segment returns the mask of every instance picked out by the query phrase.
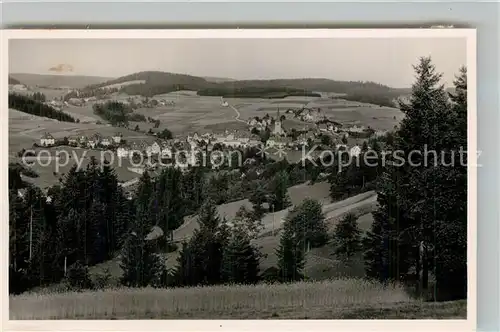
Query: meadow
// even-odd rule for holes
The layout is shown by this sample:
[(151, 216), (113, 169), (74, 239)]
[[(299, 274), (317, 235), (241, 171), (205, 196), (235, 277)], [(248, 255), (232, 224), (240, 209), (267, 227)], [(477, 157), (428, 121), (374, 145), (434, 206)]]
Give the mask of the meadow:
[(9, 297), (10, 320), (33, 319), (221, 319), (379, 319), (384, 318), (415, 319), (445, 318), (466, 319), (467, 305), (465, 301), (445, 303), (426, 303), (411, 298), (400, 285), (384, 285), (360, 279), (336, 279), (319, 282), (302, 282), (290, 284), (280, 284), (236, 285), (184, 288), (162, 289), (145, 288), (137, 289), (120, 288), (97, 291), (39, 294), (28, 294)]

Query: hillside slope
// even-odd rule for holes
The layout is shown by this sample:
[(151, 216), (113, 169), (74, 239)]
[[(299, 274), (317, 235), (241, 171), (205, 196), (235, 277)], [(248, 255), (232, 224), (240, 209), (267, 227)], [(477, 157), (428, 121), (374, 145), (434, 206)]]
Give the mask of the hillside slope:
[(26, 85), (31, 86), (39, 86), (57, 88), (67, 87), (70, 88), (79, 89), (92, 84), (100, 83), (111, 79), (110, 78), (93, 76), (69, 75), (48, 75), (40, 74), (18, 73), (11, 73), (10, 76), (13, 79), (21, 82)]
[(9, 75), (8, 78), (8, 84), (20, 84), (22, 83), (18, 80)]

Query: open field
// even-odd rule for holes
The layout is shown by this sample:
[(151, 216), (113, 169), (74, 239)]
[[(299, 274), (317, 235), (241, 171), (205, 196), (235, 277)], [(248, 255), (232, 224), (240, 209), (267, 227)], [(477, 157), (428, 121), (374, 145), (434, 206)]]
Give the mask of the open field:
[(121, 288), (101, 291), (57, 294), (28, 294), (9, 297), (10, 320), (32, 319), (343, 319), (422, 319), (426, 318), (455, 319), (466, 319), (467, 307), (466, 301), (435, 303), (427, 303), (411, 299), (400, 286), (394, 285), (385, 287), (379, 284), (359, 279), (339, 279), (320, 282), (303, 282), (292, 284), (241, 286), (223, 286), (165, 289), (131, 289)]
[[(403, 115), (400, 111), (396, 109), (336, 99), (298, 96), (287, 97), (280, 100), (272, 99), (248, 98), (227, 98), (228, 103), (239, 111), (241, 121), (237, 121), (235, 111), (230, 107), (221, 106), (220, 97), (198, 96), (195, 91), (178, 91), (155, 96), (155, 97), (175, 102), (175, 106), (168, 106), (153, 108), (143, 108), (135, 111), (136, 113), (161, 120), (160, 126), (154, 131), (160, 131), (167, 128), (177, 135), (182, 135), (195, 132), (234, 130), (245, 130), (249, 128), (243, 121), (256, 116), (262, 117), (267, 113), (275, 117), (278, 107), (283, 113), (289, 108), (297, 109), (304, 107), (314, 108), (319, 107), (324, 115), (343, 124), (355, 124), (369, 126), (376, 130), (386, 130), (391, 129), (402, 119)], [(98, 121), (105, 122), (93, 113), (92, 102), (82, 107), (71, 106), (63, 108), (65, 112), (80, 120), (82, 124), (86, 123), (94, 124)], [(314, 125), (293, 119), (288, 114), (284, 124), (284, 129), (301, 129), (313, 126)], [(43, 88), (35, 88), (34, 90), (24, 93), (42, 92), (51, 99), (53, 95), (58, 97), (64, 94), (63, 90), (54, 90)], [(143, 131), (153, 127), (152, 123), (137, 123)], [(117, 100), (124, 100), (130, 96), (123, 94), (116, 94), (112, 97)]]
[[(355, 124), (369, 126), (376, 130), (389, 130), (402, 119), (403, 115), (399, 110), (391, 108), (358, 103), (342, 100), (313, 97), (288, 97), (281, 100), (252, 98), (226, 98), (229, 104), (239, 111), (241, 120), (245, 121), (256, 116), (262, 117), (267, 113), (275, 117), (278, 107), (283, 113), (289, 108), (318, 107), (322, 109), (323, 114), (343, 124)], [(175, 92), (154, 97), (175, 101), (176, 106), (168, 106), (152, 109), (140, 109), (135, 112), (161, 120), (160, 129), (167, 127), (176, 134), (200, 131), (221, 131), (227, 129), (236, 129), (243, 130), (248, 127), (243, 123), (235, 121), (236, 113), (229, 107), (221, 107), (220, 97), (199, 96), (192, 92)], [(288, 115), (284, 127), (289, 129), (293, 128), (300, 129), (311, 126), (310, 124), (293, 119)]]

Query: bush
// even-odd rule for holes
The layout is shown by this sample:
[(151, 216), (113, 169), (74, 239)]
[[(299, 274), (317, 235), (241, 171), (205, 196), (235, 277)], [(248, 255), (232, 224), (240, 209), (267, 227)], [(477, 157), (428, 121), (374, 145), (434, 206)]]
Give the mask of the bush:
[(97, 274), (97, 275), (94, 282), (94, 287), (97, 289), (102, 289), (106, 288), (110, 286), (111, 274), (108, 268), (105, 268), (102, 273)]
[(92, 282), (89, 276), (88, 267), (84, 266), (78, 261), (69, 268), (67, 278), (69, 284), (72, 288), (79, 289), (88, 289), (93, 288)]
[(270, 267), (263, 271), (260, 277), (263, 282), (267, 283), (277, 283), (281, 282), (280, 273), (279, 269), (278, 268), (273, 266), (274, 267)]

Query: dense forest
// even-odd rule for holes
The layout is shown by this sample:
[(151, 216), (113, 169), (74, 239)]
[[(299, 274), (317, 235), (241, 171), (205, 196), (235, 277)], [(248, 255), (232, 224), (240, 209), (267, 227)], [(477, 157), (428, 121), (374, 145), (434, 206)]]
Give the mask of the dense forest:
[(239, 98), (284, 98), (290, 96), (302, 96), (321, 97), (320, 94), (304, 90), (296, 89), (292, 88), (270, 87), (245, 87), (241, 88), (225, 87), (216, 87), (212, 88), (203, 89), (198, 91), (198, 95), (205, 96), (217, 96)]
[(22, 112), (37, 116), (49, 118), (54, 119), (65, 122), (75, 122), (75, 119), (71, 116), (67, 114), (62, 111), (57, 110), (50, 106), (44, 104), (41, 100), (46, 99), (43, 95), (38, 93), (32, 96), (27, 96), (14, 93), (9, 93), (8, 104), (9, 102), (9, 108), (15, 109)]
[[(90, 280), (87, 267), (120, 255), (121, 284), (130, 287), (152, 286), (157, 287), (245, 283), (249, 284), (263, 281), (284, 282), (304, 279), (304, 267), (307, 248), (328, 246), (334, 255), (347, 263), (357, 252), (362, 254), (366, 268), (366, 277), (385, 283), (400, 282), (414, 289), (419, 297), (436, 300), (462, 299), (467, 297), (467, 168), (458, 152), (462, 148), (467, 151), (467, 72), (463, 67), (455, 80), (455, 94), (449, 95), (440, 84), (441, 76), (428, 58), (422, 58), (415, 68), (417, 75), (409, 102), (399, 105), (406, 116), (394, 132), (379, 139), (367, 141), (356, 161), (339, 169), (340, 160), (314, 165), (289, 164), (286, 160), (273, 162), (251, 150), (245, 151), (245, 159), (252, 158), (255, 162), (242, 165), (227, 165), (218, 171), (213, 171), (210, 166), (190, 168), (186, 174), (172, 168), (163, 169), (157, 174), (144, 173), (132, 198), (128, 200), (118, 185), (115, 172), (108, 164), (99, 165), (93, 160), (85, 170), (72, 169), (60, 183), (44, 194), (38, 188), (27, 186), (23, 195), (18, 195), (20, 179), (9, 179), (10, 227), (10, 293), (20, 292), (35, 286), (65, 280), (74, 289), (103, 287), (106, 277)], [(367, 190), (377, 190), (378, 204), (371, 229), (363, 237), (354, 215), (347, 214), (337, 224), (333, 233), (328, 233), (320, 202), (308, 199), (292, 207), (286, 188), (298, 183), (317, 180), (320, 173), (328, 173), (332, 200), (339, 200)], [(282, 210), (290, 206), (276, 252), (278, 259), (276, 266), (263, 271), (259, 271), (260, 252), (253, 242), (259, 231), (260, 221), (265, 213)], [(171, 240), (171, 232), (182, 224), (184, 216), (197, 214), (198, 229), (179, 245)], [(247, 197), (253, 206), (249, 209), (242, 207), (232, 221), (218, 215), (216, 205)], [(424, 163), (422, 154), (409, 158), (411, 151), (421, 151), (425, 145), (438, 153)], [(178, 247), (179, 253), (177, 263), (167, 266), (164, 255)], [(403, 151), (405, 157), (401, 160), (392, 156), (379, 153), (385, 151)], [(155, 228), (161, 229), (164, 236), (150, 236)], [(13, 170), (8, 176), (17, 177), (19, 173)]]

